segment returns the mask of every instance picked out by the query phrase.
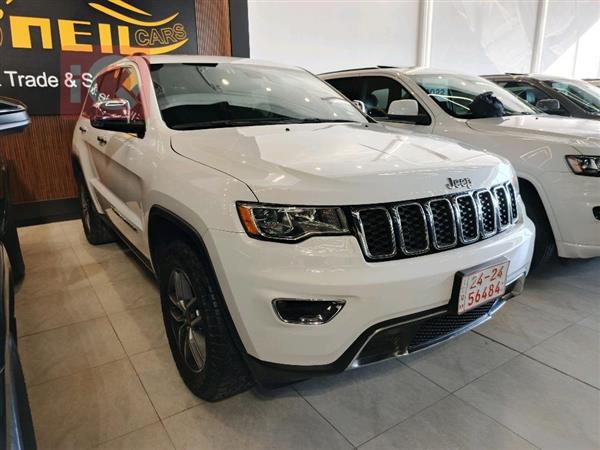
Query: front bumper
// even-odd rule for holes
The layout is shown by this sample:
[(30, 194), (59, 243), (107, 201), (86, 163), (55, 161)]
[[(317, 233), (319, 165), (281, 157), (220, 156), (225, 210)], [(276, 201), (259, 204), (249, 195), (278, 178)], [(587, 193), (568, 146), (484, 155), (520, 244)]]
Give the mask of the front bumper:
[[(507, 280), (515, 280), (528, 272), (533, 249), (534, 225), (526, 218), (509, 230), (489, 239), (467, 246), (443, 252), (399, 260), (373, 263), (366, 262), (355, 236), (345, 236), (312, 238), (297, 244), (283, 244), (255, 240), (242, 233), (211, 230), (203, 236), (210, 255), (230, 314), (245, 350), (250, 357), (263, 362), (295, 366), (326, 366), (338, 361), (366, 330), (384, 323), (438, 308), (447, 308), (451, 295), (456, 272), (470, 268), (503, 256), (511, 260)], [(345, 300), (347, 304), (332, 321), (322, 325), (303, 325), (284, 323), (277, 316), (271, 304), (275, 298)]]
[(550, 172), (544, 175), (544, 189), (554, 217), (553, 223), (559, 256), (567, 258), (590, 258), (600, 256), (600, 221), (594, 216), (593, 209), (600, 206), (600, 178), (581, 176), (568, 172), (560, 173)]
[(292, 383), (313, 377), (341, 372), (347, 369), (353, 369), (391, 358), (412, 354), (442, 343), (465, 333), (488, 321), (510, 299), (521, 294), (525, 283), (525, 275), (521, 275), (518, 279), (509, 284), (504, 296), (459, 316), (449, 311), (446, 306), (416, 314), (387, 321), (369, 328), (333, 363), (319, 366), (298, 366), (267, 363), (252, 357), (247, 358), (249, 366), (256, 380), (263, 386), (275, 387)]

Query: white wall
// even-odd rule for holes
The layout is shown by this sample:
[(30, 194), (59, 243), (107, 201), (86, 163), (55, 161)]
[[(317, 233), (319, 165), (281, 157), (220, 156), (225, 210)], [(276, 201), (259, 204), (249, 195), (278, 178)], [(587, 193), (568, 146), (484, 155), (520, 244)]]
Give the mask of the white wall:
[(418, 1), (395, 2), (368, 0), (357, 1), (329, 0), (316, 1), (312, 0), (297, 1), (279, 0), (269, 1), (249, 0), (249, 25), (251, 57), (278, 61), (304, 67), (316, 73), (345, 68), (371, 66), (380, 64), (391, 65), (414, 65), (417, 49)]
[[(582, 77), (600, 77), (600, 0), (430, 0), (432, 7), (430, 38), (430, 66), (450, 69), (476, 74), (510, 72), (528, 72), (532, 69), (534, 45), (537, 26), (545, 26), (545, 32), (541, 35), (541, 71), (558, 75)], [(416, 66), (420, 42), (428, 42), (419, 38), (422, 31), (419, 27), (422, 0), (248, 0), (249, 13), (250, 51), (253, 58), (266, 59), (298, 65), (317, 73), (332, 70), (379, 65)], [(541, 2), (547, 2), (547, 15), (539, 17), (538, 12)]]

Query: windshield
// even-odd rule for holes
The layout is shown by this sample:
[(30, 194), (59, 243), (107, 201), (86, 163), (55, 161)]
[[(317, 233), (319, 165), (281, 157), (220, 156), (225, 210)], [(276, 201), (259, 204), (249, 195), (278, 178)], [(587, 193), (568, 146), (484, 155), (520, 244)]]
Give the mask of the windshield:
[(542, 82), (554, 90), (566, 96), (572, 101), (587, 112), (593, 114), (600, 115), (600, 90), (588, 83), (584, 82), (571, 81), (559, 80), (561, 81), (544, 80)]
[(464, 75), (424, 74), (408, 75), (441, 107), (448, 113), (455, 117), (467, 119), (476, 118), (470, 108), (473, 101), (478, 95), (489, 92), (504, 105), (504, 116), (517, 115), (527, 115), (537, 113), (533, 109), (517, 97), (494, 83), (480, 77)]
[(366, 119), (354, 106), (325, 83), (309, 73), (302, 70), (271, 67), (246, 64), (217, 63), (211, 64), (156, 64), (151, 66), (151, 74), (156, 95), (163, 119), (170, 128), (179, 130), (288, 123), (352, 122), (368, 123)]

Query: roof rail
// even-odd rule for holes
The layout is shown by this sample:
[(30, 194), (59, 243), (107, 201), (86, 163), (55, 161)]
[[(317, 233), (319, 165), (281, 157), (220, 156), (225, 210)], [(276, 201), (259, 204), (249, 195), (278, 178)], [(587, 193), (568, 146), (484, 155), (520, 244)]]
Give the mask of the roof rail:
[(320, 75), (326, 75), (340, 73), (354, 71), (370, 70), (379, 69), (398, 69), (401, 67), (396, 66), (378, 65), (377, 66), (367, 67), (353, 68), (340, 70), (325, 72)]

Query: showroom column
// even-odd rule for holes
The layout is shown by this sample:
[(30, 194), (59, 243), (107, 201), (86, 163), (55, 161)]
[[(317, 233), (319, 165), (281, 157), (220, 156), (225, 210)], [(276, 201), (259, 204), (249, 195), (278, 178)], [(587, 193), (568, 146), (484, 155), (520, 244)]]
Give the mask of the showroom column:
[(417, 55), (417, 65), (426, 67), (430, 66), (431, 58), (431, 40), (432, 32), (433, 6), (433, 0), (421, 0), (419, 10), (419, 23)]
[(530, 72), (535, 73), (539, 72), (541, 68), (545, 31), (547, 19), (548, 7), (548, 0), (539, 0), (537, 14), (535, 33), (534, 38), (532, 52), (531, 68)]

